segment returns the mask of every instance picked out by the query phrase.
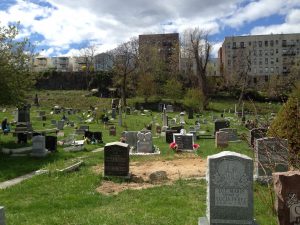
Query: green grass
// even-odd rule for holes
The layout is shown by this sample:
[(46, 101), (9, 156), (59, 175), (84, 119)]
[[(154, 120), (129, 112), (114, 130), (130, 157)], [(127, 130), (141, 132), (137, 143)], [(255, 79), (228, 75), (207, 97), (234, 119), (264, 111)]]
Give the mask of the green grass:
[[(89, 125), (91, 131), (102, 131), (104, 144), (85, 145), (85, 151), (76, 153), (66, 153), (60, 145), (57, 152), (43, 159), (36, 159), (29, 157), (10, 157), (0, 153), (0, 182), (40, 169), (48, 169), (51, 173), (37, 176), (20, 184), (4, 190), (0, 190), (0, 204), (5, 206), (8, 225), (56, 225), (137, 224), (179, 224), (197, 224), (198, 217), (205, 215), (206, 185), (205, 181), (192, 180), (188, 181), (180, 180), (171, 185), (142, 190), (127, 190), (116, 196), (106, 196), (96, 192), (96, 188), (100, 186), (103, 180), (102, 176), (93, 173), (92, 166), (103, 166), (103, 152), (97, 153), (91, 153), (90, 151), (103, 146), (107, 143), (119, 140), (123, 130), (140, 130), (154, 119), (161, 124), (161, 114), (154, 111), (152, 116), (142, 116), (128, 115), (123, 120), (123, 127), (118, 126), (118, 120), (113, 121), (117, 128), (117, 136), (109, 136), (108, 128), (101, 123), (94, 122)], [(41, 102), (41, 108), (32, 107), (31, 116), (33, 127), (38, 130), (54, 128), (50, 123), (51, 119), (60, 119), (62, 115), (50, 115), (51, 109), (55, 104), (66, 107), (80, 108), (84, 110), (88, 110), (90, 105), (97, 106), (101, 112), (105, 108), (109, 108), (110, 99), (101, 99), (94, 97), (83, 97), (87, 93), (83, 91), (43, 91), (38, 92)], [(225, 100), (220, 102), (212, 100), (210, 107), (212, 111), (201, 113), (201, 120), (207, 118), (208, 124), (201, 124), (201, 130), (205, 130), (207, 134), (212, 134), (214, 130), (214, 125), (212, 121), (212, 115), (219, 116), (223, 109), (227, 109), (225, 116), (231, 118), (231, 126), (238, 129), (239, 134), (248, 132), (233, 115), (228, 113), (228, 108), (234, 109), (234, 101)], [(268, 188), (256, 184), (254, 188), (255, 194), (255, 216), (260, 224), (276, 225), (276, 219), (271, 210)], [(201, 139), (196, 142), (201, 146), (195, 154), (203, 158), (225, 150), (238, 152), (253, 157), (253, 152), (244, 141), (232, 143), (225, 149), (215, 147), (214, 139)], [(153, 143), (160, 148), (161, 156), (142, 157), (138, 156), (131, 157), (131, 161), (172, 160), (179, 157), (170, 151), (164, 137), (153, 138)], [(84, 164), (78, 172), (63, 174), (56, 172), (56, 169), (61, 169), (77, 161), (80, 156), (84, 160)], [(1, 147), (15, 148), (21, 146), (16, 143), (16, 138), (9, 135), (0, 135)], [(41, 109), (47, 112), (47, 119), (45, 127), (42, 121), (37, 121), (37, 112)], [(277, 106), (259, 103), (265, 112), (269, 113), (277, 110)], [(0, 112), (0, 118), (7, 117), (10, 122), (13, 118), (12, 108), (7, 108), (6, 112)], [(76, 126), (80, 126), (78, 116), (88, 117), (78, 114), (68, 116), (70, 120), (75, 121)], [(67, 127), (63, 129), (66, 136), (74, 132), (72, 127)], [(186, 116), (187, 128), (195, 124), (195, 119), (189, 121)], [(175, 117), (179, 112), (169, 114), (170, 117)], [(28, 146), (32, 145), (29, 141)]]

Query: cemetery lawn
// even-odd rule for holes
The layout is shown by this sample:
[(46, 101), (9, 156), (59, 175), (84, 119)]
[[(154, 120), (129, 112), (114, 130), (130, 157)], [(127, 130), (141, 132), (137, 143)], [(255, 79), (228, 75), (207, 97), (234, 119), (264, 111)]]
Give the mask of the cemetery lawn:
[[(93, 122), (89, 124), (91, 131), (102, 131), (104, 143), (100, 144), (85, 144), (85, 151), (75, 153), (65, 152), (62, 146), (58, 146), (58, 151), (45, 158), (39, 159), (28, 157), (11, 157), (0, 153), (0, 182), (5, 181), (41, 169), (49, 170), (49, 173), (36, 176), (17, 185), (0, 191), (0, 205), (5, 206), (7, 222), (8, 225), (59, 225), (138, 224), (157, 224), (161, 225), (168, 224), (198, 224), (198, 217), (205, 216), (206, 204), (206, 182), (198, 179), (187, 179), (183, 177), (176, 181), (147, 189), (133, 190), (126, 190), (116, 195), (99, 193), (97, 189), (107, 181), (103, 179), (101, 171), (96, 172), (94, 168), (103, 168), (103, 152), (91, 153), (95, 149), (103, 148), (106, 143), (118, 141), (123, 131), (128, 130), (136, 131), (140, 130), (150, 123), (153, 119), (161, 125), (161, 114), (153, 111), (152, 116), (128, 115), (123, 120), (123, 126), (118, 126), (118, 120), (112, 121), (117, 129), (117, 136), (109, 136), (108, 128), (101, 123)], [(42, 91), (37, 93), (41, 100), (41, 108), (31, 107), (31, 119), (32, 125), (36, 130), (53, 129), (50, 120), (61, 120), (62, 114), (50, 114), (52, 106), (57, 105), (82, 109), (81, 114), (67, 115), (69, 119), (75, 122), (75, 127), (80, 125), (80, 119), (87, 120), (86, 113), (90, 105), (98, 107), (100, 111), (109, 107), (111, 99), (101, 99), (94, 97), (85, 97), (88, 92), (68, 91)], [(224, 149), (215, 147), (214, 139), (201, 139), (196, 142), (201, 146), (194, 154), (176, 154), (169, 149), (169, 145), (165, 142), (165, 138), (155, 135), (155, 126), (153, 126), (153, 142), (160, 150), (160, 156), (131, 156), (129, 161), (141, 163), (152, 161), (160, 161), (164, 162), (187, 157), (200, 158), (206, 161), (207, 156), (226, 150), (245, 154), (253, 158), (253, 152), (246, 141), (230, 143), (228, 147)], [(239, 120), (227, 111), (234, 111), (234, 100), (213, 100), (210, 106), (212, 110), (201, 115), (201, 120), (207, 119), (208, 124), (201, 124), (201, 129), (205, 135), (214, 134), (214, 125), (212, 121), (212, 115), (218, 116), (226, 109), (225, 117), (230, 119), (232, 128), (237, 128), (240, 136), (247, 136), (250, 132), (239, 124)], [(277, 225), (276, 218), (272, 213), (271, 200), (268, 188), (257, 184), (254, 188), (255, 200), (255, 217), (260, 225)], [(16, 143), (16, 138), (11, 135), (0, 134), (1, 148), (12, 148), (25, 147)], [(56, 169), (62, 169), (81, 160), (85, 162), (77, 172), (67, 173), (59, 173)], [(277, 112), (279, 106), (266, 103), (258, 103), (263, 109), (263, 113)], [(47, 120), (44, 127), (43, 122), (37, 119), (37, 110), (46, 110)], [(0, 118), (8, 117), (8, 121), (12, 121), (14, 117), (12, 113), (13, 109), (8, 109), (4, 112), (0, 111)], [(74, 128), (68, 126), (63, 129), (64, 137), (58, 137), (59, 141), (67, 137), (74, 132)], [(196, 118), (189, 120), (185, 115), (186, 127), (194, 125)], [(110, 182), (125, 184), (125, 180), (114, 179)], [(179, 112), (169, 113), (169, 117), (175, 117)], [(26, 145), (31, 147), (31, 142)], [(78, 135), (76, 139), (82, 139)]]

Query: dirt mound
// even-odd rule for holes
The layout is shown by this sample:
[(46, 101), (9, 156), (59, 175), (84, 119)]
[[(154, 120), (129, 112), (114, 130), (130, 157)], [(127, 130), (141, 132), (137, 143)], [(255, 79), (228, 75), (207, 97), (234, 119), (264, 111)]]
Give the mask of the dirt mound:
[[(97, 188), (97, 191), (103, 194), (117, 194), (122, 191), (129, 189), (134, 190), (138, 190), (142, 189), (149, 188), (160, 185), (167, 185), (172, 184), (173, 181), (180, 179), (197, 178), (205, 176), (206, 168), (206, 161), (196, 156), (189, 156), (189, 157), (174, 159), (176, 160), (171, 160), (139, 162), (134, 162), (130, 163), (130, 172), (136, 177), (140, 177), (144, 182), (137, 183), (131, 182), (116, 183), (109, 181), (103, 181), (100, 187)], [(149, 178), (150, 175), (158, 171), (165, 171), (167, 175), (168, 181), (152, 184)], [(94, 168), (94, 172), (100, 173), (103, 171), (103, 167), (98, 166)]]

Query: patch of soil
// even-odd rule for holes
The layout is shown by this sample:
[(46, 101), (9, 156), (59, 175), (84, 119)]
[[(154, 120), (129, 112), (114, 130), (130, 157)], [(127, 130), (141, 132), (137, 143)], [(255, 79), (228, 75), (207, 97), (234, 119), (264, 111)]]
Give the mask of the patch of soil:
[[(109, 195), (112, 194), (117, 194), (122, 191), (129, 189), (133, 190), (137, 190), (154, 187), (160, 185), (168, 185), (177, 180), (180, 179), (197, 178), (205, 176), (206, 168), (206, 161), (194, 155), (185, 155), (184, 158), (179, 158), (172, 160), (152, 161), (138, 162), (134, 162), (130, 163), (130, 172), (137, 177), (141, 177), (145, 182), (138, 183), (130, 182), (116, 183), (109, 181), (103, 181), (100, 187), (97, 188), (97, 191), (103, 194)], [(150, 183), (149, 175), (158, 171), (164, 171), (167, 173), (168, 181), (164, 182), (159, 182), (154, 184)], [(98, 166), (93, 168), (94, 171), (99, 174), (103, 172), (103, 166)]]

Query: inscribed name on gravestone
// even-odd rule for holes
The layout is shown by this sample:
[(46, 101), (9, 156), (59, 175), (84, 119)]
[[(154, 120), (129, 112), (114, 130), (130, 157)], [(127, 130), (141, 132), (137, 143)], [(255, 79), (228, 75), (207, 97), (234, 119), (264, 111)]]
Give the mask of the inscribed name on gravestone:
[(183, 150), (181, 151), (189, 150), (193, 150), (193, 146), (194, 142), (193, 134), (181, 134), (175, 133), (177, 134), (173, 134), (173, 141), (177, 144), (178, 148), (178, 150)]
[(284, 172), (288, 170), (288, 163), (289, 159), (288, 155), (288, 141), (285, 139), (270, 137), (272, 138), (264, 138), (256, 139), (255, 150), (255, 169), (254, 167), (256, 177), (263, 176), (272, 176), (272, 169), (275, 172)]
[(208, 165), (207, 180), (208, 184), (207, 195), (207, 218), (200, 218), (199, 223), (200, 225), (209, 224), (211, 225), (236, 224), (240, 225), (245, 224), (255, 224), (253, 218), (253, 160), (247, 156), (233, 152), (225, 151), (218, 154), (208, 157)]
[(279, 225), (300, 225), (300, 171), (288, 171), (290, 172), (273, 173), (274, 189), (276, 201), (275, 204), (275, 208), (277, 212)]
[(104, 150), (104, 176), (128, 176), (129, 174), (129, 145), (125, 143), (117, 142), (112, 142), (114, 143), (109, 143), (105, 145)]

